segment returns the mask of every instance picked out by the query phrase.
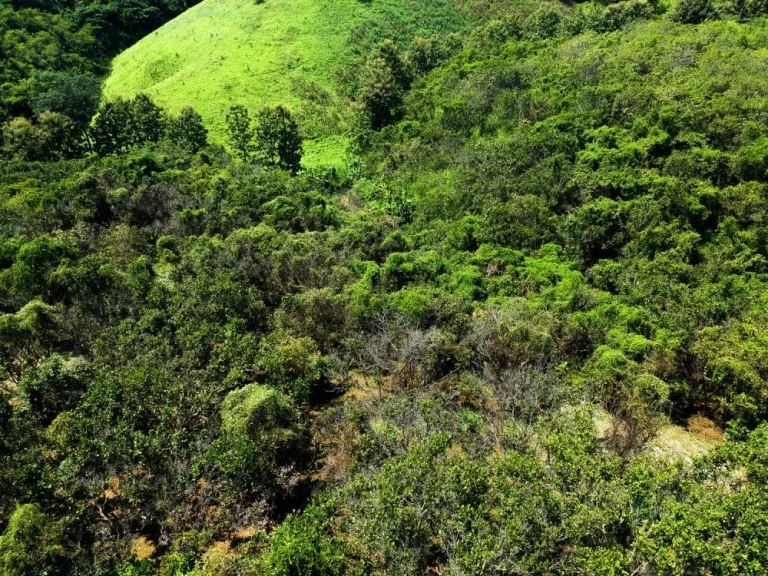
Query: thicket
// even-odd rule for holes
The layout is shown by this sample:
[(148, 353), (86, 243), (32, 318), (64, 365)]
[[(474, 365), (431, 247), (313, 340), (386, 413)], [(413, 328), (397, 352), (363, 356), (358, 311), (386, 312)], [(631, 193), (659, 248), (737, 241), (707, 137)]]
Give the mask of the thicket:
[[(286, 575), (395, 574), (765, 574), (768, 563), (768, 147), (767, 21), (757, 5), (714, 3), (700, 19), (701, 4), (518, 2), (457, 3), (468, 15), (466, 29), (375, 43), (338, 78), (352, 118), (353, 159), (344, 170), (302, 170), (299, 124), (286, 108), (230, 109), (230, 150), (209, 145), (201, 118), (189, 108), (173, 119), (146, 97), (105, 103), (87, 131), (52, 145), (63, 115), (6, 123), (0, 182), (0, 351), (4, 373), (0, 405), (0, 572), (11, 574), (253, 574)], [(694, 416), (708, 418), (725, 431), (725, 440), (702, 456), (666, 451), (653, 444), (661, 429)]]
[(199, 0), (1, 0), (0, 6), (0, 123), (15, 117), (31, 118), (47, 111), (63, 114), (78, 124), (89, 122), (99, 102), (100, 94), (100, 77), (108, 70), (110, 58)]

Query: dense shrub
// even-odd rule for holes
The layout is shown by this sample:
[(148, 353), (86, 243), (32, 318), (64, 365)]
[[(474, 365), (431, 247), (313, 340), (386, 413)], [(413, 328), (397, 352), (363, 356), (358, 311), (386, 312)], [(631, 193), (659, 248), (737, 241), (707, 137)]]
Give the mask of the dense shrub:
[(269, 387), (257, 384), (250, 384), (243, 388), (229, 393), (221, 406), (221, 435), (208, 457), (222, 472), (235, 490), (251, 490), (268, 491), (276, 489), (280, 481), (287, 485), (295, 480), (290, 478), (292, 466), (300, 465), (306, 449), (298, 415), (290, 398)]
[(43, 574), (48, 575), (65, 574), (67, 570), (62, 530), (56, 523), (32, 504), (26, 504), (18, 507), (11, 516), (4, 532), (0, 539), (0, 566), (4, 574), (11, 576), (24, 576), (28, 574)]
[[(768, 204), (766, 32), (762, 3), (677, 2), (668, 14), (664, 2), (412, 2), (395, 20), (373, 19), (350, 34), (351, 64), (328, 86), (295, 85), (317, 107), (295, 117), (278, 103), (259, 112), (229, 105), (230, 147), (209, 143), (202, 117), (190, 108), (170, 117), (145, 96), (105, 103), (91, 126), (92, 86), (104, 63), (88, 55), (103, 43), (102, 14), (112, 14), (117, 44), (183, 4), (23, 1), (0, 9), (2, 94), (4, 161), (0, 167), (0, 572), (12, 574), (544, 574), (763, 574), (766, 518)], [(301, 135), (315, 136), (319, 126), (352, 140), (347, 156), (333, 167), (301, 167)], [(32, 62), (27, 40), (39, 47), (41, 62)], [(322, 111), (337, 96), (340, 108)]]
[(682, 0), (676, 4), (671, 14), (671, 18), (676, 21), (685, 24), (698, 24), (715, 15), (715, 5), (713, 0)]

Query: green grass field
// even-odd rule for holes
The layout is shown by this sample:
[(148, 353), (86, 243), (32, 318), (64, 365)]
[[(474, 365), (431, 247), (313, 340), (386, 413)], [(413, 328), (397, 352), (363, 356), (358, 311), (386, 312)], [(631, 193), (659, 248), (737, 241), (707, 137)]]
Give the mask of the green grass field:
[[(374, 0), (368, 3), (357, 0), (267, 0), (259, 5), (253, 0), (205, 0), (128, 49), (114, 60), (112, 72), (105, 84), (104, 98), (129, 97), (143, 91), (174, 114), (187, 104), (195, 107), (205, 119), (213, 142), (225, 142), (225, 113), (231, 104), (243, 104), (253, 111), (266, 104), (284, 103), (300, 114), (305, 103), (295, 92), (296, 79), (315, 83), (333, 94), (333, 72), (353, 57), (355, 50), (384, 37), (407, 38), (415, 34), (429, 34), (438, 30), (460, 28), (461, 19), (450, 0)], [(342, 163), (347, 141), (341, 134), (325, 132), (305, 143), (305, 165), (314, 166)]]

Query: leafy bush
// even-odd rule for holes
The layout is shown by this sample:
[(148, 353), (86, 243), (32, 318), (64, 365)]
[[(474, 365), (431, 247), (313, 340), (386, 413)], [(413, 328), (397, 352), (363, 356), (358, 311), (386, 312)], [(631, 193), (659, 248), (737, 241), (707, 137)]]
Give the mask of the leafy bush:
[(278, 576), (334, 576), (344, 573), (345, 561), (343, 546), (339, 540), (326, 536), (333, 520), (334, 509), (330, 505), (318, 503), (311, 506), (300, 514), (292, 515), (275, 531), (269, 552), (264, 559), (266, 573)]
[(41, 419), (43, 424), (49, 423), (61, 412), (75, 408), (81, 396), (87, 388), (90, 377), (90, 368), (77, 358), (68, 361), (58, 355), (53, 355), (32, 370), (25, 373), (19, 384), (21, 392), (27, 399), (31, 412)]
[(229, 393), (221, 406), (221, 435), (206, 459), (219, 468), (235, 490), (258, 490), (269, 496), (271, 491), (279, 488), (281, 480), (287, 489), (294, 480), (290, 476), (296, 463), (300, 465), (306, 446), (298, 415), (290, 398), (269, 387), (258, 384), (249, 384), (243, 388)]
[(66, 555), (63, 545), (63, 533), (61, 527), (32, 504), (18, 506), (11, 516), (4, 532), (0, 539), (0, 567), (3, 573), (9, 576), (25, 576), (31, 574), (37, 574), (45, 576), (67, 573)]
[(716, 15), (714, 0), (680, 0), (675, 6), (671, 14), (671, 18), (676, 21), (685, 24), (699, 24)]
[(263, 164), (270, 167), (278, 167), (293, 173), (299, 172), (302, 153), (302, 141), (297, 124), (289, 110), (283, 106), (266, 107), (259, 111), (255, 119), (256, 125), (254, 134), (256, 153)]

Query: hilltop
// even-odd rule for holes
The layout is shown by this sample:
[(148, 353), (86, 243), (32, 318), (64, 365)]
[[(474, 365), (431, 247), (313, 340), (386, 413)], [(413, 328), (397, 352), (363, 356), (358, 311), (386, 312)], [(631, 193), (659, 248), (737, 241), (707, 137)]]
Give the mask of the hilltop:
[[(422, 0), (385, 0), (369, 3), (352, 0), (272, 0), (258, 4), (251, 0), (205, 0), (171, 21), (124, 52), (115, 59), (104, 89), (104, 98), (130, 97), (140, 92), (148, 93), (158, 104), (175, 113), (188, 104), (194, 106), (203, 117), (214, 141), (223, 142), (225, 138), (225, 116), (229, 105), (237, 103), (252, 109), (268, 104), (285, 103), (297, 112), (306, 111), (312, 120), (304, 123), (309, 139), (304, 163), (321, 165), (336, 162), (345, 149), (341, 134), (344, 121), (334, 78), (342, 66), (381, 37), (399, 37), (406, 40), (414, 35), (461, 28), (463, 19), (450, 1), (426, 2)], [(322, 101), (324, 117), (318, 121), (317, 106), (310, 103)]]

